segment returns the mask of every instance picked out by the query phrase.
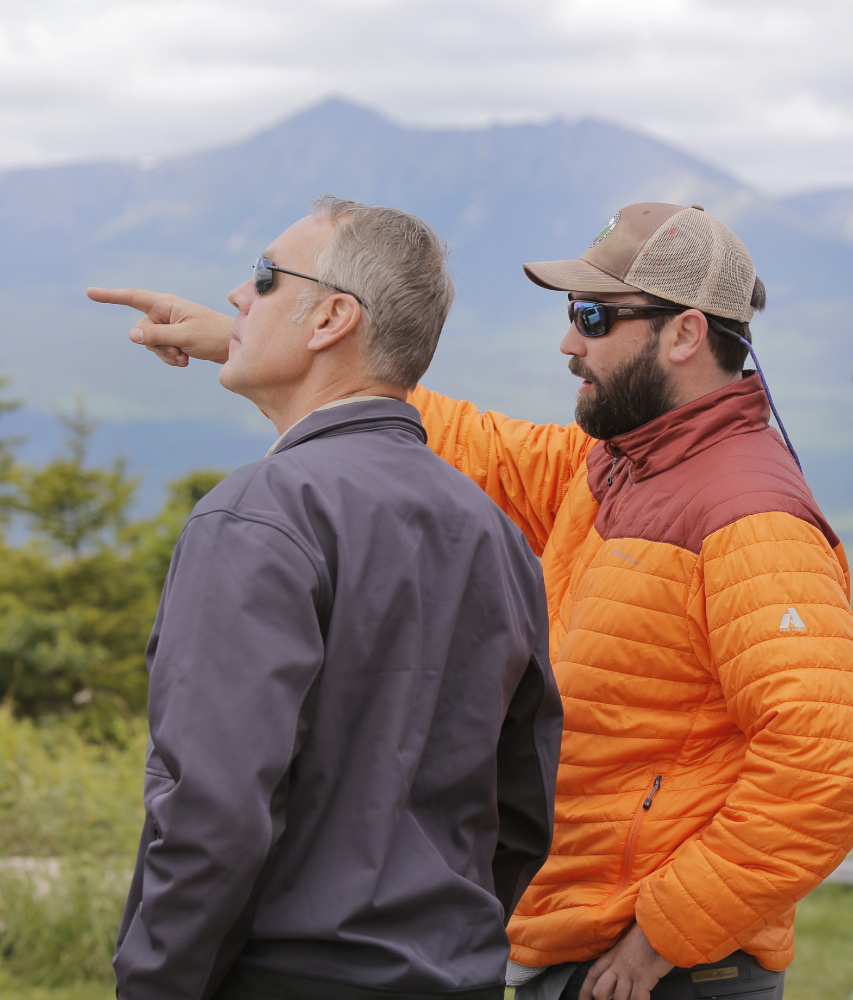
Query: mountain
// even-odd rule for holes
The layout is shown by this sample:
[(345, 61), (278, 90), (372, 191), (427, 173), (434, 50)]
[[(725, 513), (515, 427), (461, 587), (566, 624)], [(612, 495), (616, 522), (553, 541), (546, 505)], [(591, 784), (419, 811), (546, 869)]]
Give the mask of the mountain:
[(780, 205), (801, 218), (813, 231), (824, 237), (836, 238), (848, 242), (853, 242), (853, 188), (845, 187), (802, 192), (780, 199)]
[(770, 307), (753, 325), (758, 350), (779, 407), (825, 508), (853, 522), (851, 455), (853, 342), (846, 334), (853, 249), (807, 205), (774, 201), (682, 151), (639, 133), (597, 120), (463, 130), (430, 130), (402, 127), (365, 108), (332, 99), (234, 145), (164, 162), (152, 168), (107, 163), (0, 172), (0, 301), (5, 323), (2, 367), (29, 408), (18, 420), (44, 434), (40, 415), (82, 391), (91, 410), (105, 421), (102, 440), (124, 441), (132, 459), (158, 479), (182, 461), (188, 469), (229, 440), (259, 442), (248, 461), (275, 432), (249, 405), (221, 391), (210, 365), (194, 363), (185, 371), (169, 369), (126, 341), (131, 311), (91, 304), (83, 295), (86, 285), (134, 285), (174, 291), (226, 309), (226, 292), (248, 276), (252, 261), (277, 234), (306, 212), (310, 199), (325, 193), (412, 210), (434, 225), (451, 247), (459, 295), (427, 381), (436, 388), (533, 420), (570, 420), (575, 385), (557, 348), (565, 327), (565, 297), (530, 284), (521, 271), (521, 262), (579, 255), (617, 208), (638, 200), (700, 203), (743, 236), (768, 287)]

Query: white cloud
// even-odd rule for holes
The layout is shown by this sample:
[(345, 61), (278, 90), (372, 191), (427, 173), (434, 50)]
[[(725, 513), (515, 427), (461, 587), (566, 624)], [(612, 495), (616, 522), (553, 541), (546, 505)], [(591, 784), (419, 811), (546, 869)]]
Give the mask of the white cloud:
[(402, 122), (432, 126), (464, 126), (562, 116), (598, 116), (650, 131), (769, 189), (853, 182), (853, 66), (846, 51), (853, 32), (853, 6), (846, 0), (618, 0), (311, 0), (59, 0), (29, 5), (0, 0), (0, 166), (98, 158), (164, 156), (235, 140), (333, 92), (366, 103)]

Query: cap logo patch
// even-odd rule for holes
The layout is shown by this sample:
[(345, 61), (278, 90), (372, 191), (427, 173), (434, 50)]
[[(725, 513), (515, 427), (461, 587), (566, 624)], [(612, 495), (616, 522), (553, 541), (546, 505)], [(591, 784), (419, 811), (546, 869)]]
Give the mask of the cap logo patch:
[(620, 213), (618, 210), (615, 215), (611, 218), (607, 224), (598, 234), (591, 245), (592, 248), (599, 243), (614, 229), (620, 218)]

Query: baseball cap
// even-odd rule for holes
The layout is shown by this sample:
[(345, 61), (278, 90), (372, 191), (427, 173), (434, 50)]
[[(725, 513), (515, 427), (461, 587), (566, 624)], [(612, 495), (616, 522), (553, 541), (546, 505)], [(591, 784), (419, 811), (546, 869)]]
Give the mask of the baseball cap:
[(740, 239), (724, 224), (698, 206), (687, 207), (662, 203), (638, 203), (620, 209), (599, 233), (589, 248), (579, 259), (536, 262), (523, 265), (529, 279), (545, 288), (584, 293), (618, 293), (642, 291), (718, 317), (749, 323), (754, 311), (751, 302), (756, 273), (751, 257)]

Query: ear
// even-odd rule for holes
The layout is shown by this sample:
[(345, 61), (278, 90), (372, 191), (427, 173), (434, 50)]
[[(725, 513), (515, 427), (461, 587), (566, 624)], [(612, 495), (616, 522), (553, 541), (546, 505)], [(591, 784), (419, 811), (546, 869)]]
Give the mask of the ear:
[(700, 351), (707, 340), (708, 324), (706, 317), (698, 310), (690, 309), (675, 316), (668, 326), (667, 333), (667, 344), (669, 361), (675, 364), (682, 364), (692, 359)]
[(306, 346), (308, 350), (319, 352), (339, 342), (345, 337), (355, 333), (361, 325), (362, 305), (350, 295), (333, 294), (322, 301), (313, 312), (310, 320), (312, 327), (311, 336)]

